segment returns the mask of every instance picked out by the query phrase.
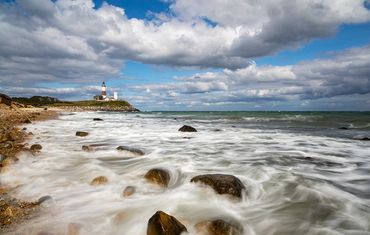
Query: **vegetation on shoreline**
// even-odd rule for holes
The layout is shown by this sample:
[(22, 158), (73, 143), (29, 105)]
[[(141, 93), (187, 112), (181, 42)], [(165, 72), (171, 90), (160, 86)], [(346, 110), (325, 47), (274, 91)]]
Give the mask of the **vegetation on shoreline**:
[(124, 100), (112, 101), (99, 101), (93, 100), (71, 101), (62, 101), (56, 98), (45, 96), (34, 96), (30, 98), (20, 97), (15, 97), (11, 99), (18, 103), (25, 105), (30, 105), (36, 107), (46, 107), (44, 106), (50, 107), (65, 108), (69, 109), (71, 108), (75, 109), (98, 110), (103, 110), (110, 111), (108, 110), (117, 111), (140, 111), (128, 102)]

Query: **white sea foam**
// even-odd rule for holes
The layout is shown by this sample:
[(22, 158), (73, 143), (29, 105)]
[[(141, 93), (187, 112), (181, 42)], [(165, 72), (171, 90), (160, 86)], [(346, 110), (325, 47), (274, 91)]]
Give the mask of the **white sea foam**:
[[(14, 196), (27, 201), (37, 201), (41, 196), (49, 195), (54, 199), (43, 205), (39, 216), (16, 228), (11, 234), (38, 234), (45, 231), (54, 234), (68, 234), (68, 227), (74, 226), (80, 229), (80, 234), (119, 234), (146, 235), (147, 221), (158, 209), (177, 217), (188, 229), (190, 234), (197, 234), (194, 225), (202, 220), (218, 218), (231, 219), (241, 224), (246, 234), (370, 234), (370, 199), (369, 174), (370, 170), (369, 145), (353, 140), (266, 129), (248, 128), (243, 125), (232, 127), (223, 122), (198, 120), (194, 117), (186, 122), (186, 115), (180, 120), (158, 117), (166, 114), (149, 114), (95, 113), (88, 112), (63, 115), (58, 119), (29, 125), (28, 129), (36, 134), (30, 143), (40, 143), (43, 147), (41, 154), (34, 156), (24, 154), (20, 156), (20, 161), (1, 176), (2, 183), (15, 187)], [(204, 173), (223, 173), (236, 175), (246, 186), (246, 192), (241, 202), (235, 202), (226, 197), (215, 194), (211, 189), (190, 183), (191, 177)], [(148, 170), (157, 167), (170, 170), (171, 180), (167, 190), (146, 182), (143, 177)], [(140, 157), (133, 157), (115, 149), (119, 144), (143, 150), (146, 154)], [(108, 177), (108, 184), (100, 186), (89, 185), (92, 179), (100, 175)], [(129, 198), (122, 197), (123, 188), (130, 185), (138, 187), (136, 193)], [(177, 131), (184, 123), (198, 128), (197, 133), (182, 133)], [(81, 145), (104, 144), (93, 152), (82, 152)], [(78, 130), (90, 132), (86, 138), (74, 136)], [(104, 118), (103, 122), (92, 122), (93, 117)]]

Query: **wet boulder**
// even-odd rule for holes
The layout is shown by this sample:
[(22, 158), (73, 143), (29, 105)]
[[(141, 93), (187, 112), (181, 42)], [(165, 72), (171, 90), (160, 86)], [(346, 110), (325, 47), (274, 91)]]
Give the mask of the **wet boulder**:
[(47, 195), (46, 196), (42, 196), (42, 197), (38, 199), (37, 204), (39, 205), (43, 203), (52, 201), (53, 200), (51, 196)]
[(158, 211), (149, 219), (148, 224), (147, 231), (147, 235), (179, 235), (187, 231), (186, 227), (174, 217), (165, 213), (166, 212), (160, 211)]
[(93, 118), (93, 121), (103, 121), (103, 119), (99, 118)]
[(83, 145), (82, 148), (83, 151), (89, 152), (93, 151), (93, 147), (89, 145)]
[(201, 183), (207, 185), (211, 187), (219, 194), (227, 194), (240, 199), (242, 198), (242, 192), (245, 188), (245, 187), (241, 181), (236, 177), (232, 175), (222, 174), (204, 174), (206, 175), (201, 175), (191, 178), (191, 182), (197, 183)]
[(76, 136), (83, 137), (87, 136), (88, 134), (88, 132), (81, 131), (77, 131), (76, 134)]
[(123, 197), (127, 198), (128, 197), (129, 197), (135, 193), (136, 191), (136, 187), (132, 186), (128, 186), (124, 189), (123, 193)]
[(183, 132), (196, 132), (198, 131), (194, 128), (190, 126), (185, 125), (181, 127), (178, 131)]
[(42, 148), (43, 147), (39, 144), (33, 144), (32, 146), (31, 144), (30, 150), (33, 152), (40, 152)]
[(127, 152), (127, 153), (137, 156), (142, 156), (146, 154), (142, 151), (143, 150), (138, 149), (125, 146), (118, 146), (116, 149), (119, 151)]
[(202, 234), (203, 235), (241, 235), (243, 231), (243, 229), (241, 225), (237, 223), (230, 223), (220, 219), (216, 219), (218, 220), (207, 221), (209, 220), (205, 221), (199, 223), (195, 225), (197, 232)]
[(26, 124), (31, 124), (32, 123), (30, 119), (26, 119), (22, 122)]
[(155, 168), (157, 169), (152, 169), (147, 172), (144, 177), (146, 179), (152, 183), (154, 183), (160, 185), (164, 187), (167, 187), (170, 180), (170, 175), (167, 170), (161, 169)]
[(96, 186), (101, 185), (103, 185), (108, 183), (108, 179), (104, 176), (99, 176), (95, 178), (91, 181), (90, 185)]
[(347, 127), (340, 127), (337, 129), (344, 130), (349, 130), (351, 128)]

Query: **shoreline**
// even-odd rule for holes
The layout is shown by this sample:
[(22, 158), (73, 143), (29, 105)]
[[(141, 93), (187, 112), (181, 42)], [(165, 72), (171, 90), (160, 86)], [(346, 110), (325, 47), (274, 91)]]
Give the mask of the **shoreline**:
[(9, 105), (0, 103), (0, 184), (0, 232), (4, 232), (25, 221), (33, 216), (36, 216), (39, 204), (38, 202), (27, 202), (19, 200), (11, 195), (14, 188), (3, 186), (1, 180), (1, 174), (7, 170), (8, 166), (17, 162), (18, 160), (17, 155), (25, 150), (31, 152), (35, 151), (27, 142), (33, 134), (32, 132), (28, 132), (26, 127), (21, 128), (22, 125), (34, 122), (44, 121), (57, 118), (59, 112), (64, 110), (56, 108), (26, 108), (20, 107), (15, 103), (13, 102)]

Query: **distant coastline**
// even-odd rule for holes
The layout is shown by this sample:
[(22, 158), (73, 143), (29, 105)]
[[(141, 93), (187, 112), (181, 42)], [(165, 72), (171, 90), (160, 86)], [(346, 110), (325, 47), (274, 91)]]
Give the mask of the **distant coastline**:
[(11, 99), (16, 102), (19, 106), (28, 107), (41, 107), (46, 108), (51, 107), (60, 109), (68, 111), (112, 111), (133, 112), (139, 112), (140, 110), (136, 108), (131, 104), (127, 101), (123, 100), (98, 101), (94, 100), (70, 101), (62, 101), (58, 99), (52, 97), (44, 96), (34, 96), (30, 98), (17, 97)]

